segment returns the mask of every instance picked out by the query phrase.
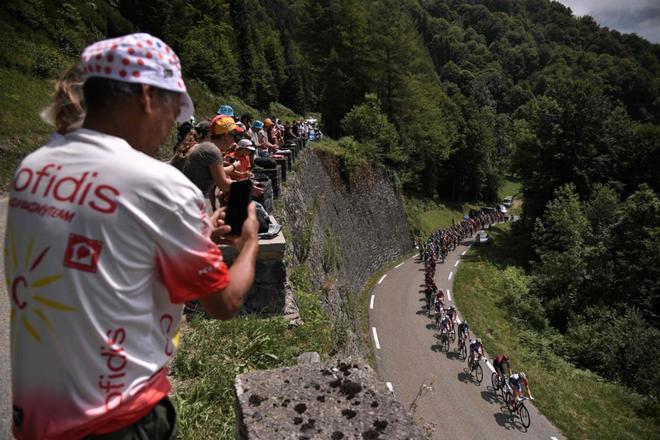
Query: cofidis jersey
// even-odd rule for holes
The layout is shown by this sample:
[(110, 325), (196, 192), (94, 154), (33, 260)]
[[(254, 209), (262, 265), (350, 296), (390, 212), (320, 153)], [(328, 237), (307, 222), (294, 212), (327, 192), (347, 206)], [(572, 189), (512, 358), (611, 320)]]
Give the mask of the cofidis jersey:
[(11, 184), (5, 249), (8, 253), (5, 264), (11, 308), (14, 433), (20, 439), (80, 438), (91, 433), (105, 433), (129, 425), (146, 414), (170, 389), (165, 365), (175, 351), (183, 303), (225, 288), (229, 281), (227, 270), (217, 246), (209, 239), (210, 229), (202, 193), (175, 168), (134, 150), (124, 140), (81, 128), (29, 155), (21, 164)]

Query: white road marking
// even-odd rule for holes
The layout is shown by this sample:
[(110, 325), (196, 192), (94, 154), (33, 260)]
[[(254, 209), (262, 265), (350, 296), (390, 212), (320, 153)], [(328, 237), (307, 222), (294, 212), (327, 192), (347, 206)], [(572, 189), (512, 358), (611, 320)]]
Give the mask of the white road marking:
[(375, 327), (372, 327), (373, 336), (376, 348), (376, 349), (380, 350), (381, 349), (378, 337), (377, 332)]
[(447, 293), (449, 301), (452, 301), (451, 297), (451, 293), (449, 289), (447, 289)]
[(554, 436), (551, 436), (551, 440), (558, 440), (558, 438)]
[(381, 284), (384, 279), (386, 278), (387, 274), (386, 274), (382, 276), (378, 282), (378, 284)]
[(372, 295), (370, 301), (370, 309), (373, 309), (374, 305), (374, 303), (375, 295)]
[(404, 264), (403, 262), (401, 263), (394, 267), (397, 268), (398, 268)]
[(486, 361), (486, 364), (492, 372), (495, 372), (495, 370), (493, 366), (491, 365), (489, 361)]
[(391, 391), (389, 392), (393, 392), (393, 386), (391, 382), (386, 382), (386, 384), (387, 388)]
[(413, 256), (412, 259), (416, 258), (420, 255), (418, 254), (417, 254)]
[(453, 271), (451, 272), (450, 273), (448, 279), (448, 280), (452, 280), (451, 279), (453, 275)]
[(467, 251), (463, 251), (461, 255), (465, 255)]
[(457, 260), (455, 264), (454, 263), (454, 267), (457, 267), (460, 262), (460, 260)]

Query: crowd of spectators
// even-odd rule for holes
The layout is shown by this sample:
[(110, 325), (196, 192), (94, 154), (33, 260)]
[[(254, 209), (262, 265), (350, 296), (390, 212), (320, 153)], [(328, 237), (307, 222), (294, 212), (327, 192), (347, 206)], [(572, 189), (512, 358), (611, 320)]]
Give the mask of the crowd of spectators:
[[(262, 121), (256, 119), (249, 113), (244, 113), (238, 116), (230, 105), (222, 104), (213, 117), (197, 122), (193, 119), (182, 124), (178, 128), (177, 142), (170, 163), (185, 174), (207, 197), (212, 208), (224, 205), (232, 181), (253, 179), (253, 199), (258, 202), (257, 209), (260, 219), (269, 217), (263, 205), (264, 189), (262, 184), (269, 179), (260, 173), (261, 169), (276, 167), (276, 159), (284, 158), (291, 153), (290, 146), (307, 141), (310, 126), (303, 120), (283, 121), (273, 116)], [(261, 232), (268, 228), (267, 222), (261, 222)]]

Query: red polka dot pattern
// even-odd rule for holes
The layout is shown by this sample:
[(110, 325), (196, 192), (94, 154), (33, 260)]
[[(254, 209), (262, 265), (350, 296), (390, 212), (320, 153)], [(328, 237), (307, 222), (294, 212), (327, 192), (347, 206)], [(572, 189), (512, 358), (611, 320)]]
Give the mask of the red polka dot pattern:
[(112, 39), (100, 41), (86, 48), (80, 59), (84, 70), (89, 76), (99, 76), (132, 82), (140, 82), (171, 90), (185, 92), (186, 88), (181, 73), (180, 59), (170, 47), (157, 38), (145, 33), (138, 33)]

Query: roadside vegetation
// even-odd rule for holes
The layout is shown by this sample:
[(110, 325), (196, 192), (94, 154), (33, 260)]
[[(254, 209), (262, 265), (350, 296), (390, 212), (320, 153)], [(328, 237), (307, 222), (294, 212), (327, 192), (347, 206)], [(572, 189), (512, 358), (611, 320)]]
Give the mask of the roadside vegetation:
[(290, 276), (303, 324), (298, 326), (291, 325), (281, 317), (264, 317), (241, 316), (230, 321), (217, 321), (197, 317), (182, 324), (180, 345), (171, 367), (171, 379), (174, 390), (172, 398), (178, 413), (179, 438), (183, 440), (204, 439), (235, 439), (235, 422), (233, 382), (236, 375), (259, 369), (275, 368), (294, 365), (299, 354), (309, 351), (316, 351), (325, 359), (332, 347), (331, 325), (321, 307), (319, 295), (313, 291), (309, 270), (303, 265), (290, 269)]
[(502, 179), (498, 195), (498, 199), (491, 203), (482, 202), (454, 203), (446, 200), (442, 201), (418, 196), (408, 195), (403, 197), (404, 207), (413, 235), (425, 239), (438, 230), (452, 225), (452, 221), (460, 222), (463, 217), (469, 213), (470, 209), (478, 209), (483, 206), (498, 206), (504, 197), (512, 196), (514, 201), (513, 207), (509, 211), (509, 215), (518, 215), (522, 214), (521, 183), (514, 177), (509, 176)]
[[(471, 329), (484, 340), (485, 346), (491, 357), (506, 352), (512, 357), (512, 369), (528, 373), (536, 407), (569, 438), (633, 439), (656, 438), (660, 435), (660, 408), (656, 399), (638, 394), (625, 385), (607, 380), (591, 371), (578, 368), (556, 353), (567, 343), (566, 338), (579, 336), (563, 336), (547, 324), (540, 301), (529, 293), (530, 278), (523, 269), (527, 264), (526, 254), (520, 252), (530, 247), (523, 236), (512, 231), (510, 223), (490, 228), (491, 246), (473, 248), (465, 256), (454, 281), (454, 299), (463, 316), (470, 322)], [(624, 332), (633, 329), (620, 329)]]

